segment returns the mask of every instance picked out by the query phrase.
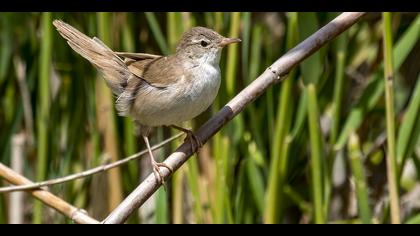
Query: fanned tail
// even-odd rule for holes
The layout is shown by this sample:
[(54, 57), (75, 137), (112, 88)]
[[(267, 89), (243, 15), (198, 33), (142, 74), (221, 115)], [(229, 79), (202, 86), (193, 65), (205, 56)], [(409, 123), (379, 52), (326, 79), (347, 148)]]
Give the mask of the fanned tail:
[(127, 80), (133, 75), (120, 57), (108, 47), (99, 39), (95, 37), (94, 38), (90, 38), (65, 22), (58, 20), (54, 20), (53, 24), (61, 35), (65, 38), (72, 49), (96, 66), (97, 68), (102, 74), (106, 82), (115, 95), (120, 96), (124, 91), (124, 89), (127, 85)]

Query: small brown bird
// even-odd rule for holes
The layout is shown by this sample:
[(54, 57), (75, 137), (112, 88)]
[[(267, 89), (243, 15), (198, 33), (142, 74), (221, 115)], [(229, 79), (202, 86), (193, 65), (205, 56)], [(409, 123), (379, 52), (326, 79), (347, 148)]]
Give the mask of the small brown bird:
[(148, 137), (152, 127), (163, 126), (169, 126), (185, 132), (190, 140), (193, 152), (197, 151), (202, 144), (192, 131), (178, 126), (183, 122), (194, 118), (206, 110), (213, 102), (220, 86), (220, 73), (219, 62), (222, 49), (228, 44), (241, 42), (241, 39), (225, 38), (209, 28), (195, 27), (184, 33), (177, 46), (175, 54), (163, 56), (141, 53), (114, 52), (96, 37), (90, 38), (73, 27), (59, 20), (54, 20), (53, 24), (61, 35), (66, 39), (71, 48), (93, 64), (103, 76), (107, 84), (116, 96), (116, 108), (120, 115), (132, 117), (147, 147), (154, 172), (160, 182), (165, 183), (159, 169), (161, 167), (167, 168), (172, 172), (172, 168), (163, 163), (159, 163), (154, 159), (149, 142)]

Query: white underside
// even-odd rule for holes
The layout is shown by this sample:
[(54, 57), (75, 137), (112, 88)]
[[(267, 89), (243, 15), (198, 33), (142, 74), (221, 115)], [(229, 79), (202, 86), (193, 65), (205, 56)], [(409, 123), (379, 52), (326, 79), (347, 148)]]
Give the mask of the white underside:
[[(139, 93), (132, 109), (134, 118), (144, 125), (151, 126), (174, 125), (179, 124), (185, 121), (190, 120), (202, 113), (212, 104), (218, 92), (220, 84), (219, 54), (214, 58), (203, 58), (199, 65), (193, 66), (185, 63), (186, 70), (193, 72), (188, 74), (199, 75), (195, 77), (187, 79), (184, 74), (176, 83), (164, 89), (155, 88), (150, 86), (142, 89)], [(190, 80), (190, 84), (186, 83)]]

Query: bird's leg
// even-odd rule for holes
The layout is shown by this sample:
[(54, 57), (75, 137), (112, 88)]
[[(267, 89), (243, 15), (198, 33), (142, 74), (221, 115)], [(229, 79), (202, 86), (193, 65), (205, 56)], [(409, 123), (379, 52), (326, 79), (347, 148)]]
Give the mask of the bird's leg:
[(187, 134), (187, 136), (184, 141), (185, 141), (188, 139), (190, 140), (191, 146), (193, 152), (199, 152), (200, 149), (203, 145), (199, 138), (192, 132), (194, 131), (185, 128), (174, 125), (171, 125), (171, 127), (181, 131)]
[(163, 184), (165, 183), (164, 179), (161, 173), (160, 172), (160, 167), (164, 167), (168, 169), (172, 174), (173, 170), (170, 166), (162, 162), (160, 163), (155, 160), (151, 149), (150, 146), (149, 141), (147, 136), (143, 135), (143, 138), (145, 143), (147, 147), (151, 162), (154, 174), (160, 183)]

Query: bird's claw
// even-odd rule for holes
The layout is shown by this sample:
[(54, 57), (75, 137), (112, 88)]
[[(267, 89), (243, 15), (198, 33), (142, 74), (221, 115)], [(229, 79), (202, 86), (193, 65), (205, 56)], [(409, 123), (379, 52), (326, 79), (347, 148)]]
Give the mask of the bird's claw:
[(186, 132), (187, 136), (184, 140), (185, 141), (187, 141), (188, 138), (190, 141), (192, 151), (195, 152), (199, 153), (200, 149), (202, 148), (203, 144), (199, 138), (191, 131), (188, 131)]
[(173, 168), (162, 162), (163, 163), (156, 162), (152, 162), (153, 170), (154, 173), (160, 184), (161, 183), (163, 185), (165, 184), (165, 180), (160, 171), (160, 167), (164, 167), (168, 169), (172, 174), (173, 172)]

